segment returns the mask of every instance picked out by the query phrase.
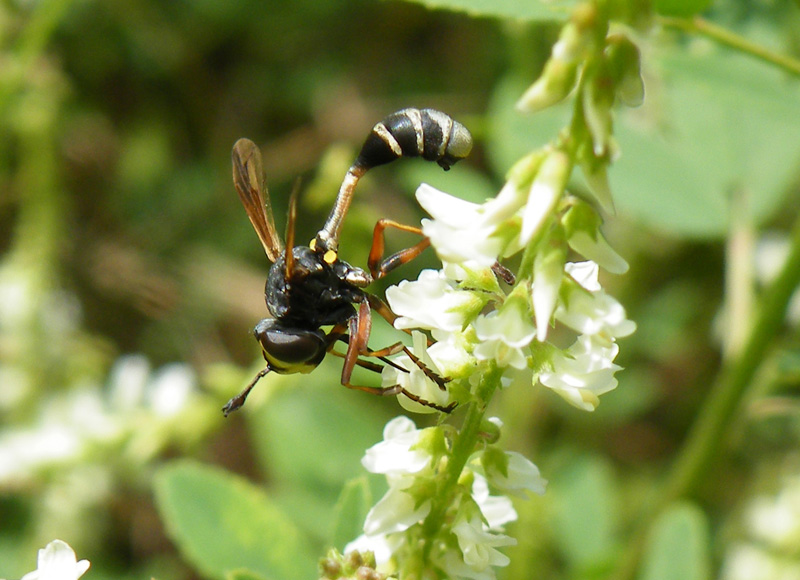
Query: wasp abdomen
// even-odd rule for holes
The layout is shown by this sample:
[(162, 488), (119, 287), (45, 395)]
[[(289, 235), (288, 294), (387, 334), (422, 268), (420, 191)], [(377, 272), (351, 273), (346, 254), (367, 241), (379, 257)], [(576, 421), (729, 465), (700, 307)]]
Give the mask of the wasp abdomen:
[(355, 165), (366, 169), (388, 163), (402, 156), (413, 157), (420, 156), (429, 161), (435, 161), (446, 171), (455, 163), (468, 155), (472, 147), (472, 136), (466, 128), (446, 114), (433, 109), (423, 109), (407, 108), (389, 115), (382, 121), (374, 126), (363, 146)]

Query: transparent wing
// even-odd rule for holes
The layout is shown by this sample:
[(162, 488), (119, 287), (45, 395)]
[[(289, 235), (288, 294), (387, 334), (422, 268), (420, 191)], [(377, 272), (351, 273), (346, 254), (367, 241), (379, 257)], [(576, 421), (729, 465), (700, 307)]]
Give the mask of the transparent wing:
[(253, 142), (243, 137), (235, 143), (232, 152), (233, 176), (234, 185), (244, 206), (249, 219), (259, 238), (270, 261), (274, 263), (283, 252), (283, 244), (276, 231), (274, 220), (269, 197), (265, 184), (264, 174), (260, 150)]

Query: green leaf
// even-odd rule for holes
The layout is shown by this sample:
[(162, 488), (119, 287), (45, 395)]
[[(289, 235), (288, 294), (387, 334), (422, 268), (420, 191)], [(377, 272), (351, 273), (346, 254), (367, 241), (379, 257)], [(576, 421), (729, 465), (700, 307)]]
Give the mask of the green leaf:
[(710, 577), (709, 543), (708, 528), (705, 516), (699, 508), (690, 503), (680, 503), (674, 505), (657, 520), (653, 529), (646, 552), (641, 576), (641, 580), (704, 580)]
[(664, 16), (688, 17), (702, 12), (711, 5), (712, 0), (655, 0), (654, 7), (657, 13)]
[(597, 457), (587, 457), (577, 459), (554, 479), (551, 490), (556, 498), (558, 508), (555, 517), (555, 537), (567, 561), (573, 569), (584, 570), (601, 566), (612, 556), (615, 545), (618, 520), (618, 499), (616, 495), (616, 487), (611, 469), (607, 463)]
[[(743, 209), (756, 227), (772, 217), (784, 202), (800, 158), (800, 91), (795, 83), (788, 82), (774, 69), (742, 56), (710, 51), (701, 55), (673, 51), (651, 67), (662, 72), (663, 78), (647, 83), (644, 107), (620, 110), (613, 133), (619, 144), (621, 157), (608, 171), (617, 211), (674, 234), (697, 238), (718, 238), (727, 234), (730, 220), (732, 191), (745, 194)], [(489, 107), (489, 158), (498, 174), (503, 175), (518, 159), (558, 137), (558, 132), (570, 123), (572, 96), (566, 103), (526, 117), (514, 110), (514, 104), (526, 87), (524, 81), (511, 77), (499, 83)]]
[[(340, 383), (342, 359), (330, 356), (310, 375), (297, 375), (296, 385), (273, 395), (268, 404), (249, 417), (253, 441), (263, 470), (274, 483), (274, 499), (307, 533), (320, 540), (328, 538), (333, 525), (333, 514), (330, 508), (336, 501), (345, 482), (364, 472), (361, 462), (365, 450), (379, 441), (387, 416), (379, 411), (380, 407), (392, 408), (397, 403), (346, 389)], [(379, 376), (356, 369), (357, 382), (379, 381)]]
[(228, 572), (225, 576), (225, 580), (267, 580), (259, 574), (247, 569), (238, 569)]
[(430, 9), (444, 9), (459, 12), (463, 12), (474, 17), (491, 17), (533, 21), (542, 20), (566, 19), (569, 13), (569, 8), (572, 3), (563, 2), (550, 4), (535, 0), (413, 0), (413, 2), (421, 4)]
[(271, 580), (300, 580), (314, 576), (316, 559), (305, 550), (306, 545), (297, 528), (271, 502), (263, 491), (242, 478), (216, 468), (189, 461), (178, 461), (160, 469), (155, 478), (155, 493), (158, 509), (169, 533), (187, 560), (206, 578), (223, 579), (230, 572), (245, 569)]
[(648, 86), (644, 108), (621, 115), (615, 133), (623, 154), (609, 173), (618, 208), (635, 214), (645, 221), (676, 233), (696, 237), (720, 237), (727, 233), (731, 213), (730, 194), (742, 191), (746, 197), (743, 209), (756, 226), (770, 218), (781, 205), (800, 158), (800, 91), (774, 70), (751, 59), (719, 52), (700, 55), (683, 52), (673, 54), (660, 62), (664, 73), (663, 94), (657, 86)]
[(334, 524), (331, 536), (331, 545), (342, 551), (345, 545), (359, 536), (363, 533), (363, 526), (368, 512), (372, 504), (372, 496), (366, 476), (362, 476), (348, 481), (344, 487), (334, 510)]
[(298, 375), (297, 386), (278, 393), (252, 417), (253, 438), (262, 464), (271, 477), (279, 478), (278, 483), (293, 486), (300, 484), (329, 490), (334, 501), (345, 482), (363, 471), (360, 462), (365, 450), (381, 440), (381, 433), (387, 416), (375, 410), (374, 404), (378, 399), (342, 387), (340, 383), (341, 359), (330, 356), (309, 378)]

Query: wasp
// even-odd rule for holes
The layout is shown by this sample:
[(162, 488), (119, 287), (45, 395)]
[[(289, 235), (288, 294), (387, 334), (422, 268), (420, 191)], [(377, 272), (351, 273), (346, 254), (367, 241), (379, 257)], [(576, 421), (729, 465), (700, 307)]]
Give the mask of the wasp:
[[(308, 373), (315, 369), (329, 352), (344, 358), (341, 382), (345, 387), (379, 395), (404, 395), (410, 399), (444, 412), (450, 412), (456, 405), (441, 406), (425, 400), (400, 386), (378, 387), (351, 384), (352, 373), (356, 365), (379, 373), (383, 367), (362, 357), (376, 358), (407, 373), (387, 357), (402, 351), (444, 390), (447, 380), (429, 369), (400, 342), (379, 350), (370, 350), (368, 346), (373, 310), (392, 323), (397, 318), (380, 298), (365, 290), (372, 282), (419, 255), (430, 243), (419, 228), (383, 219), (376, 224), (368, 260), (368, 272), (338, 258), (339, 235), (357, 183), (368, 170), (403, 157), (418, 157), (438, 163), (445, 170), (468, 155), (472, 147), (472, 136), (466, 128), (446, 114), (432, 109), (408, 108), (391, 114), (373, 127), (355, 161), (346, 174), (326, 222), (308, 246), (295, 245), (295, 226), (297, 217), (297, 188), (290, 198), (285, 244), (277, 234), (263, 170), (261, 154), (254, 142), (244, 138), (237, 141), (232, 150), (233, 183), (271, 264), (265, 287), (265, 301), (270, 315), (255, 326), (254, 335), (261, 347), (266, 365), (243, 390), (222, 408), (225, 416), (240, 408), (257, 382), (271, 372), (282, 374)], [(384, 232), (387, 227), (423, 235), (422, 241), (384, 259)], [(343, 354), (333, 350), (338, 341), (348, 346)]]

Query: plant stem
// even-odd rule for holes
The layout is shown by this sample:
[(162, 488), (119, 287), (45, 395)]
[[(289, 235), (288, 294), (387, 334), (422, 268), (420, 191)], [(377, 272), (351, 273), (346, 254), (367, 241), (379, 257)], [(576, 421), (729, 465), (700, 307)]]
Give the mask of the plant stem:
[[(468, 405), (467, 414), (455, 440), (447, 467), (447, 476), (445, 482), (434, 501), (431, 510), (423, 524), (424, 536), (429, 540), (435, 537), (444, 522), (446, 512), (452, 504), (460, 476), (477, 443), (480, 427), (487, 405), (500, 382), (502, 370), (492, 363), (490, 368), (484, 373), (476, 392), (476, 400)], [(426, 553), (432, 548), (432, 542), (428, 541), (426, 547)]]
[(792, 230), (790, 251), (780, 273), (760, 298), (755, 320), (738, 355), (729, 359), (719, 372), (706, 401), (668, 475), (666, 482), (639, 522), (638, 529), (631, 535), (632, 539), (619, 571), (618, 578), (625, 579), (633, 577), (645, 544), (648, 529), (663, 510), (678, 499), (695, 493), (722, 446), (726, 432), (733, 421), (741, 403), (747, 397), (748, 389), (774, 338), (782, 328), (788, 304), (800, 281), (800, 217)]
[(800, 218), (792, 231), (790, 252), (779, 275), (764, 293), (760, 300), (760, 308), (748, 338), (739, 356), (723, 368), (710, 394), (708, 402), (703, 408), (673, 469), (663, 501), (666, 503), (695, 490), (710, 461), (718, 452), (724, 432), (744, 397), (748, 386), (763, 360), (772, 340), (782, 327), (787, 307), (792, 296), (800, 281)]
[(709, 22), (698, 16), (693, 18), (660, 17), (660, 22), (667, 27), (675, 28), (707, 37), (723, 45), (778, 67), (786, 72), (800, 77), (800, 61), (785, 55), (774, 52), (724, 28)]

